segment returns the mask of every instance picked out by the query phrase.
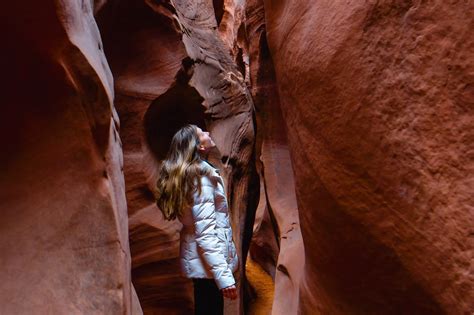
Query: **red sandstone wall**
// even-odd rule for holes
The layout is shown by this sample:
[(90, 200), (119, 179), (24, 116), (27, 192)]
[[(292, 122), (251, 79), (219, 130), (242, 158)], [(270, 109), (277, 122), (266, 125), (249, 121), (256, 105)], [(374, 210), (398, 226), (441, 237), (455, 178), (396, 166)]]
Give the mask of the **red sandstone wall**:
[[(143, 2), (123, 1), (118, 5), (106, 4), (99, 13), (107, 55), (115, 78), (116, 106), (122, 120), (121, 135), (123, 140), (125, 180), (126, 180), (132, 262), (132, 278), (145, 313), (187, 314), (192, 312), (192, 289), (190, 281), (180, 276), (178, 260), (179, 232), (181, 225), (177, 222), (165, 222), (154, 202), (153, 191), (158, 163), (165, 155), (170, 139), (180, 126), (186, 123), (193, 123), (209, 130), (217, 145), (217, 150), (213, 155), (213, 162), (220, 166), (227, 181), (227, 188), (234, 227), (234, 237), (241, 252), (246, 252), (250, 238), (249, 215), (255, 211), (256, 195), (252, 186), (257, 184), (253, 157), (254, 151), (253, 103), (242, 75), (234, 64), (232, 52), (226, 44), (232, 45), (236, 40), (232, 31), (225, 41), (217, 29), (216, 18), (219, 14), (213, 10), (212, 1), (189, 2), (185, 1)], [(227, 12), (223, 20), (230, 25), (233, 21), (232, 8), (225, 7), (221, 8)], [(242, 304), (238, 301), (225, 306), (232, 311), (239, 312)], [(238, 273), (239, 285), (242, 275)]]
[(100, 27), (103, 34), (106, 53), (115, 79), (115, 105), (122, 122), (120, 132), (123, 144), (125, 184), (129, 218), (130, 246), (132, 261), (132, 279), (145, 314), (181, 314), (192, 313), (192, 288), (189, 282), (180, 276), (178, 260), (179, 246), (179, 232), (181, 225), (177, 222), (166, 222), (155, 205), (153, 194), (151, 190), (157, 165), (156, 160), (148, 145), (149, 138), (153, 147), (164, 130), (163, 125), (170, 117), (159, 120), (155, 110), (161, 106), (154, 101), (170, 89), (185, 57), (185, 53), (178, 30), (174, 29), (168, 11), (157, 12), (144, 2), (123, 1), (116, 5), (109, 3), (99, 13)]
[[(209, 127), (220, 151), (213, 157), (227, 162), (226, 175), (237, 243), (244, 259), (248, 248), (258, 189), (254, 162), (258, 160), (262, 192), (251, 253), (275, 278), (274, 314), (358, 314), (472, 314), (473, 287), (472, 256), (473, 197), (474, 81), (473, 5), (466, 0), (451, 3), (388, 1), (346, 3), (339, 1), (250, 1), (213, 0), (187, 1), (176, 0), (159, 2), (97, 1), (94, 6), (63, 1), (9, 3), (4, 6), (0, 18), (5, 47), (1, 63), (5, 78), (0, 126), (1, 159), (0, 202), (2, 212), (0, 248), (0, 313), (141, 313), (130, 279), (130, 268), (141, 304), (146, 313), (182, 314), (192, 312), (191, 283), (179, 276), (177, 260), (179, 222), (164, 222), (154, 205), (151, 193), (156, 167), (174, 127), (173, 115)], [(242, 305), (233, 303), (227, 310), (241, 313)], [(106, 58), (101, 37), (105, 37)]]
[(448, 2), (372, 1), (367, 2), (319, 1), (265, 1), (268, 42), (275, 67), (280, 99), (288, 133), (294, 170), (299, 213), (306, 255), (304, 281), (300, 289), (300, 311), (304, 314), (472, 314), (474, 296), (472, 267), (473, 241), (472, 234), (473, 218), (474, 122), (473, 118), (474, 40), (472, 34), (474, 5), (468, 1)]
[(257, 262), (274, 278), (274, 294), (272, 314), (297, 314), (299, 302), (299, 289), (304, 263), (304, 252), (299, 220), (292, 165), (288, 144), (287, 133), (281, 109), (273, 65), (266, 38), (266, 30), (263, 1), (257, 0), (246, 1), (246, 27), (249, 43), (250, 67), (250, 80), (252, 84), (252, 93), (256, 108), (258, 144), (258, 161), (260, 166), (261, 190), (260, 202), (257, 211), (250, 255)]
[(0, 23), (4, 51), (0, 62), (4, 79), (2, 94), (2, 113), (0, 117), (0, 142), (2, 147), (0, 181), (0, 206), (2, 218), (0, 222), (0, 314), (139, 314), (141, 311), (130, 281), (130, 257), (123, 172), (121, 142), (118, 132), (119, 120), (113, 105), (113, 79), (103, 52), (102, 44), (91, 6), (87, 1), (80, 5), (73, 1), (12, 1), (3, 4)]

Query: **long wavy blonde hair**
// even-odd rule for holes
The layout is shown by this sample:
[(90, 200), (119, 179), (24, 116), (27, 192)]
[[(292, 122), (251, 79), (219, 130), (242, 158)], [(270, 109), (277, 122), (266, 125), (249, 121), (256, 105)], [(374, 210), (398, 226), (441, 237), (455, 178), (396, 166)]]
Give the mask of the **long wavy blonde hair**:
[(183, 127), (173, 136), (169, 150), (159, 169), (159, 177), (156, 184), (156, 203), (167, 220), (173, 220), (180, 217), (184, 208), (192, 204), (191, 194), (197, 190), (201, 193), (200, 176), (209, 175), (209, 170), (200, 166), (201, 159), (198, 151), (199, 139), (197, 132), (197, 126), (189, 124)]

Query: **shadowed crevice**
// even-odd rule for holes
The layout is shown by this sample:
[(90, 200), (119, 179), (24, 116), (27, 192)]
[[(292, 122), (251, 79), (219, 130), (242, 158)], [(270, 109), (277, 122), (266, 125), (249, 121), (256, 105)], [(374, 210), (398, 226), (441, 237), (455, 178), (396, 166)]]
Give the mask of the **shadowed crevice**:
[(222, 20), (224, 13), (224, 0), (213, 0), (213, 4), (216, 20), (218, 27)]
[(145, 114), (144, 118), (145, 138), (150, 149), (157, 160), (161, 160), (165, 158), (167, 152), (173, 136), (181, 127), (187, 124), (195, 124), (205, 130), (205, 109), (202, 103), (204, 99), (200, 95), (195, 88), (188, 85), (190, 72), (192, 72), (192, 64), (188, 58), (183, 61), (183, 68), (178, 72), (175, 84), (166, 92), (153, 101)]

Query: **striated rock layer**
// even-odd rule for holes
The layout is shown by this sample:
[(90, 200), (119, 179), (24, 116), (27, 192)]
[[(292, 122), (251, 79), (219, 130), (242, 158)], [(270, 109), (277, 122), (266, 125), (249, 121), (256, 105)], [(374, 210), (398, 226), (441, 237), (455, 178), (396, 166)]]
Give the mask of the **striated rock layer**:
[(274, 64), (282, 109), (288, 132), (305, 253), (304, 280), (300, 288), (300, 313), (305, 314), (463, 314), (473, 313), (474, 287), (472, 226), (473, 228), (474, 110), (474, 39), (472, 35), (474, 5), (470, 2), (377, 1), (348, 3), (340, 1), (294, 1), (265, 1), (267, 37)]
[(3, 4), (0, 27), (5, 48), (1, 62), (3, 73), (8, 80), (4, 82), (2, 93), (2, 114), (0, 118), (0, 141), (2, 149), (0, 180), (1, 235), (0, 242), (0, 314), (140, 314), (141, 310), (130, 282), (130, 257), (122, 159), (121, 141), (118, 132), (119, 120), (113, 105), (113, 79), (102, 49), (102, 44), (90, 2), (78, 4), (74, 1), (27, 1), (20, 3), (10, 2)]
[(171, 222), (164, 220), (159, 210), (156, 206), (152, 190), (156, 176), (157, 162), (166, 152), (167, 142), (181, 121), (181, 116), (199, 106), (200, 98), (187, 97), (185, 85), (175, 81), (186, 55), (180, 33), (173, 25), (170, 11), (163, 6), (153, 5), (138, 1), (123, 1), (116, 5), (109, 4), (103, 7), (99, 13), (100, 28), (103, 34), (106, 52), (115, 78), (116, 107), (122, 123), (120, 132), (123, 143), (124, 165), (130, 236), (130, 247), (132, 258), (132, 279), (145, 314), (192, 314), (192, 284), (180, 275), (179, 264), (177, 259), (179, 254), (179, 231), (181, 226), (177, 221)]
[[(254, 143), (255, 139), (254, 114), (253, 102), (243, 76), (236, 65), (232, 54), (217, 29), (215, 14), (212, 1), (208, 0), (203, 0), (192, 2), (180, 0), (170, 0), (175, 9), (178, 23), (183, 35), (182, 39), (187, 53), (194, 64), (192, 77), (188, 83), (203, 97), (204, 115), (205, 123), (213, 138), (219, 151), (217, 155), (222, 163), (220, 167), (225, 178), (235, 243), (238, 250), (240, 261), (240, 269), (236, 276), (238, 288), (244, 280), (244, 272), (245, 261), (250, 242), (253, 220), (258, 199), (258, 176), (255, 168)], [(239, 299), (238, 303), (230, 303), (225, 307), (231, 312), (242, 313), (243, 299)]]
[[(192, 283), (179, 274), (179, 231), (181, 227), (178, 221), (166, 222), (154, 204), (153, 189), (157, 176), (156, 171), (160, 161), (166, 154), (172, 135), (185, 123), (194, 123), (210, 131), (218, 149), (210, 158), (221, 167), (227, 183), (227, 189), (234, 227), (234, 238), (244, 261), (250, 239), (252, 215), (255, 211), (257, 194), (251, 185), (258, 185), (253, 159), (254, 139), (253, 105), (250, 94), (226, 44), (233, 43), (234, 32), (229, 33), (228, 41), (224, 41), (217, 29), (216, 18), (223, 16), (224, 2), (214, 10), (212, 1), (137, 1), (123, 1), (118, 5), (104, 6), (99, 13), (108, 57), (115, 78), (116, 104), (122, 122), (121, 135), (123, 140), (124, 164), (130, 220), (130, 243), (132, 255), (132, 277), (144, 312), (148, 314), (192, 314)], [(232, 312), (241, 310), (240, 303), (232, 302), (225, 307)], [(231, 23), (231, 16), (226, 13), (225, 23)], [(243, 278), (242, 274), (237, 274), (238, 281)], [(232, 9), (225, 7), (226, 12)]]

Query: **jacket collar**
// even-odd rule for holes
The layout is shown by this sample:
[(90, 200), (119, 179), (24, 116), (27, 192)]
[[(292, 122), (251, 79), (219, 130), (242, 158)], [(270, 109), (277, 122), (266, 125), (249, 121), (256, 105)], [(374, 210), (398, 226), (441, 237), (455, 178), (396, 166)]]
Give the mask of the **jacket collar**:
[(219, 169), (212, 164), (208, 161), (204, 159), (202, 161), (206, 163), (213, 168), (216, 172), (216, 173), (220, 174), (220, 173)]

